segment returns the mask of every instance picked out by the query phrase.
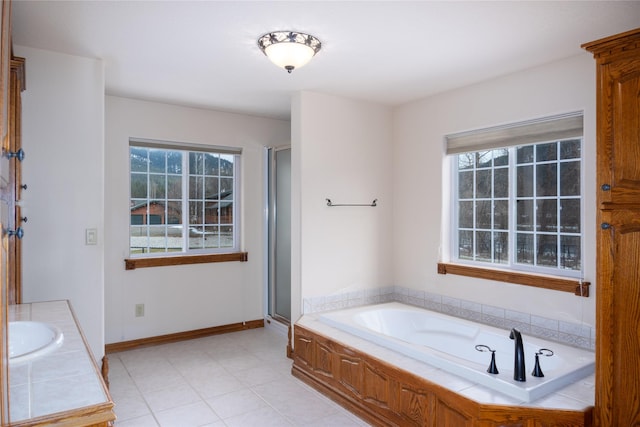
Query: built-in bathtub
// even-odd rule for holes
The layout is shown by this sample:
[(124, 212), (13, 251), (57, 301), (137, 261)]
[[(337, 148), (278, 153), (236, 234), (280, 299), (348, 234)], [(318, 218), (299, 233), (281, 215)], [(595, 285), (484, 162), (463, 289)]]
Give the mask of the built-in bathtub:
[[(509, 338), (509, 331), (453, 317), (400, 303), (394, 302), (321, 313), (318, 318), (320, 322), (370, 341), (376, 344), (429, 364), (525, 402), (531, 402), (549, 394), (594, 373), (595, 357), (592, 352), (529, 336), (523, 334), (527, 378), (525, 383), (513, 380), (514, 356), (514, 341)], [(534, 367), (535, 353), (544, 348), (553, 350), (553, 357), (540, 356), (540, 365), (545, 377), (530, 375)], [(494, 350), (499, 374), (487, 373), (492, 353), (475, 350), (477, 345), (485, 345)]]

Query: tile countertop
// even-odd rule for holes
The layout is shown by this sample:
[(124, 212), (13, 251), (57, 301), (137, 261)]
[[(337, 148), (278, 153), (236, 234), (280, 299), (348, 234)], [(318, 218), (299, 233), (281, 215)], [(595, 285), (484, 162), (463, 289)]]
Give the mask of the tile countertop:
[[(75, 319), (68, 301), (53, 301), (9, 306), (9, 321), (27, 320), (45, 322), (55, 325), (62, 331), (64, 338), (62, 345), (51, 353), (34, 360), (9, 367), (10, 422), (13, 422), (67, 412), (96, 405), (112, 406), (112, 401), (102, 379), (97, 366), (89, 352)], [(59, 418), (65, 418), (62, 413)]]
[(355, 349), (387, 362), (453, 391), (479, 403), (518, 406), (527, 406), (537, 408), (572, 410), (583, 410), (594, 405), (595, 393), (595, 373), (531, 403), (522, 402), (514, 398), (498, 392), (423, 362), (416, 360), (322, 323), (315, 314), (307, 315), (301, 317), (296, 323), (320, 334), (331, 338)]

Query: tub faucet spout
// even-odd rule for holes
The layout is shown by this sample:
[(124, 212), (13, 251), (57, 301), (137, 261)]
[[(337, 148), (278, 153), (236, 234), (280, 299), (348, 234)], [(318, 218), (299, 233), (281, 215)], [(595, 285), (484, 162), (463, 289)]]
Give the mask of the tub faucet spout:
[(514, 364), (514, 380), (523, 382), (526, 381), (525, 365), (525, 361), (523, 345), (522, 337), (520, 332), (516, 329), (512, 327), (509, 338), (514, 340), (515, 345)]

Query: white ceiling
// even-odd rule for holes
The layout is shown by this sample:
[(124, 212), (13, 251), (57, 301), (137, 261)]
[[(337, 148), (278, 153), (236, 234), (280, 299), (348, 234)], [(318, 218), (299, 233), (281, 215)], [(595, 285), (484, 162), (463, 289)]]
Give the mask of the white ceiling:
[[(394, 106), (430, 95), (571, 56), (587, 53), (580, 48), (581, 44), (640, 26), (640, 1), (536, 1), (491, 2), (469, 1), (260, 1), (35, 1), (13, 0), (13, 43), (19, 45), (102, 59), (105, 64), (106, 90), (108, 94), (221, 110), (288, 119), (290, 114), (290, 95), (296, 91), (307, 90), (371, 101)], [(313, 34), (323, 42), (322, 50), (308, 65), (289, 74), (273, 65), (258, 49), (256, 42), (261, 34), (277, 30), (295, 30)]]

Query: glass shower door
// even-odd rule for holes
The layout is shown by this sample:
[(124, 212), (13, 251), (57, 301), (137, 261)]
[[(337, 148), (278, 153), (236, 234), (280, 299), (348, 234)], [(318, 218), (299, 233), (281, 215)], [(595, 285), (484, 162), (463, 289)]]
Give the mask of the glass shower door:
[(270, 317), (288, 324), (291, 320), (291, 148), (269, 148), (269, 287), (269, 300), (268, 308)]

